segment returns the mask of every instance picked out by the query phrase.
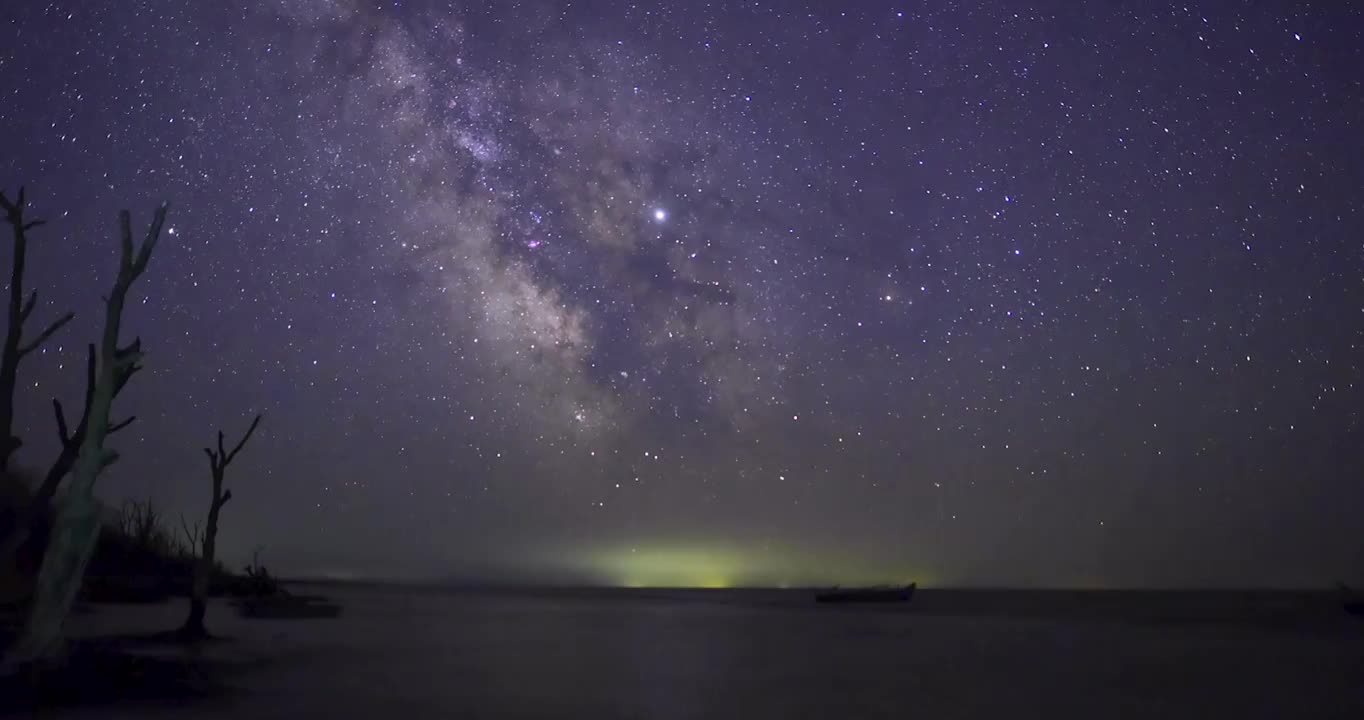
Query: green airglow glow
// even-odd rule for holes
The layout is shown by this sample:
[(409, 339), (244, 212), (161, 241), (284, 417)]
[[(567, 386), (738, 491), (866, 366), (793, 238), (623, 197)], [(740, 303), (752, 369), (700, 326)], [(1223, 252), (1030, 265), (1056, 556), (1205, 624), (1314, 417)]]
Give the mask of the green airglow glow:
[(789, 548), (706, 542), (657, 542), (649, 544), (616, 545), (594, 548), (561, 563), (610, 585), (639, 588), (811, 587), (815, 586), (901, 584), (914, 581), (924, 584), (932, 581), (928, 574), (905, 563), (893, 564), (871, 558), (829, 553), (802, 552)]

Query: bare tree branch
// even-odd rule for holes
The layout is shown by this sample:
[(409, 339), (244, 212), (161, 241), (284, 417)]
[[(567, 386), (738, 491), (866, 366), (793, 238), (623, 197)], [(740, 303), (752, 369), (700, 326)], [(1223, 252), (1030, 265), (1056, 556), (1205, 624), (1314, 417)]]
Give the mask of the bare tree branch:
[(131, 268), (133, 248), (130, 211), (122, 210), (119, 215), (120, 231), (120, 267), (119, 276), (121, 280)]
[[(246, 432), (230, 453), (226, 457), (222, 462), (225, 467), (240, 451), (254, 432), (261, 421), (263, 415), (257, 414)], [(221, 446), (221, 432), (220, 434), (220, 448)]]
[(136, 420), (136, 415), (130, 416), (126, 419), (120, 422), (111, 424), (107, 432), (111, 434), (115, 433), (125, 428), (131, 424)]
[(22, 444), (22, 440), (14, 433), (14, 399), (19, 382), (18, 373), (21, 360), (39, 348), (72, 319), (73, 315), (69, 313), (50, 324), (31, 342), (24, 344), (24, 327), (36, 309), (38, 293), (35, 289), (25, 296), (24, 279), (28, 242), (27, 232), (42, 225), (42, 220), (25, 221), (25, 212), (27, 207), (25, 190), (21, 187), (14, 202), (0, 192), (0, 206), (3, 210), (3, 221), (10, 225), (13, 242), (6, 315), (7, 323), (0, 352), (0, 472), (6, 471), (14, 454)]
[(140, 368), (139, 364), (143, 356), (141, 348), (140, 338), (136, 338), (129, 344), (121, 348), (114, 348), (113, 359), (116, 375), (120, 372), (130, 372)]
[(200, 521), (196, 521), (192, 531), (183, 513), (180, 514), (181, 528), (185, 535), (189, 548), (190, 555), (197, 554), (199, 546), (201, 542), (202, 531)]
[(65, 446), (71, 442), (71, 438), (62, 405), (58, 399), (54, 398), (52, 401), (58, 430), (59, 440)]
[(136, 501), (129, 499), (125, 499), (120, 507), (120, 512), (118, 517), (119, 529), (122, 534), (131, 537), (133, 534), (134, 520), (136, 513)]
[(87, 348), (86, 387), (84, 402), (87, 414), (92, 401), (97, 381), (97, 364), (96, 349), (94, 343), (88, 343)]
[(19, 212), (24, 204), (24, 189), (21, 185), (19, 191), (17, 204), (10, 202), (4, 192), (0, 190), (0, 209), (3, 209), (7, 215), (12, 216), (17, 212)]
[(19, 348), (20, 357), (30, 354), (55, 333), (74, 318), (74, 313), (68, 312), (68, 313), (52, 323), (32, 342)]
[(95, 387), (96, 379), (96, 357), (94, 344), (87, 344), (86, 387), (83, 408), (81, 416), (74, 434), (68, 433), (62, 405), (59, 400), (54, 397), (53, 402), (59, 428), (59, 436), (62, 440), (64, 455), (68, 452), (66, 446), (71, 445), (71, 453), (79, 446), (87, 426), (91, 402)]
[(161, 229), (164, 224), (169, 205), (164, 203), (154, 211), (153, 221), (149, 227), (133, 267), (134, 277), (138, 276), (147, 268), (152, 252), (159, 240)]
[(122, 369), (116, 378), (115, 391), (116, 396), (123, 388), (134, 374), (143, 368), (139, 365), (135, 364)]
[(35, 307), (38, 293), (36, 289), (30, 292), (30, 294), (23, 306), (20, 313), (20, 320), (25, 322)]

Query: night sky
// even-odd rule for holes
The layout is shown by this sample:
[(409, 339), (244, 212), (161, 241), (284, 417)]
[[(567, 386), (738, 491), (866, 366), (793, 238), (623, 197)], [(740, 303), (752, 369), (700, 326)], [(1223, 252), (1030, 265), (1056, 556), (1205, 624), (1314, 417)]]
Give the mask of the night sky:
[(207, 511), (210, 473), (200, 448), (266, 414), (260, 430), (230, 470), (220, 547), (234, 565), (258, 545), (276, 573), (660, 585), (894, 582), (1049, 585), (1320, 584), (1364, 574), (1364, 358), (1364, 19), (1358, 6), (1273, 3), (724, 3), (229, 1), (16, 1), (0, 17), (0, 182), (11, 194), (22, 183), (45, 226), (30, 241), (29, 284), (41, 292), (35, 325), (71, 309), (78, 318), (21, 368), (18, 462), (43, 470), (56, 450), (50, 398), (79, 403), (86, 343), (95, 339), (117, 263), (116, 211), (127, 206), (142, 227), (159, 201), (171, 203), (169, 225), (123, 327), (149, 355), (114, 411), (139, 420), (111, 442), (124, 456), (97, 486), (108, 501), (152, 496), (172, 515)]

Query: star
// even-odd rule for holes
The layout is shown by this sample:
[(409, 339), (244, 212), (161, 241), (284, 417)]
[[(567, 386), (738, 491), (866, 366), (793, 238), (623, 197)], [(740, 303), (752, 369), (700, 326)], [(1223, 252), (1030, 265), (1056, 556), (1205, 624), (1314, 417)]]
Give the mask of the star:
[[(22, 297), (39, 293), (20, 347), (66, 311), (78, 318), (19, 365), (13, 410), (16, 467), (47, 467), (54, 397), (69, 405), (84, 396), (84, 346), (99, 338), (120, 235), (116, 210), (128, 207), (139, 234), (156, 202), (169, 202), (167, 226), (123, 323), (123, 343), (140, 336), (149, 364), (115, 401), (114, 418), (139, 417), (111, 443), (121, 458), (96, 488), (115, 504), (133, 494), (164, 499), (169, 516), (203, 514), (182, 479), (202, 473), (191, 454), (219, 427), (261, 411), (267, 416), (237, 496), (263, 498), (260, 513), (230, 505), (224, 516), (223, 563), (235, 568), (257, 543), (271, 548), (271, 571), (444, 577), (494, 565), (511, 578), (552, 554), (576, 582), (624, 581), (591, 562), (638, 543), (650, 580), (775, 582), (780, 567), (812, 564), (807, 582), (883, 582), (917, 571), (943, 583), (1255, 583), (1320, 585), (1357, 560), (1359, 488), (1362, 337), (1359, 162), (1339, 149), (1357, 146), (1351, 5), (1320, 3), (1286, 14), (1263, 2), (1227, 13), (1016, 13), (1005, 3), (938, 3), (926, 14), (866, 3), (812, 4), (793, 15), (753, 4), (632, 2), (628, 12), (603, 12), (596, 3), (556, 3), (554, 17), (525, 23), (512, 4), (283, 2), (260, 14), (150, 0), (145, 18), (110, 0), (88, 0), (98, 12), (54, 12), (43, 3), (17, 3), (0, 76), (16, 89), (0, 107), (7, 198), (25, 183), (34, 216)], [(1232, 537), (1275, 519), (1271, 567)], [(760, 535), (784, 557), (734, 559)], [(619, 477), (636, 479), (604, 510), (600, 493)], [(713, 568), (719, 552), (725, 573), (667, 574), (681, 564)], [(121, 45), (155, 18), (158, 42)]]

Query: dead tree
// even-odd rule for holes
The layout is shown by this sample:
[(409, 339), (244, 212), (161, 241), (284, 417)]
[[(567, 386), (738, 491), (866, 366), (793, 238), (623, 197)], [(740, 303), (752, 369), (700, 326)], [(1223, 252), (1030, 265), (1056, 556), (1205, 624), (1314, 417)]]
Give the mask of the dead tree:
[(192, 559), (197, 558), (199, 548), (202, 543), (203, 533), (200, 521), (196, 520), (192, 528), (187, 521), (183, 513), (181, 513), (180, 518), (181, 528), (185, 538), (184, 543), (177, 543), (183, 546), (183, 548), (179, 555)]
[(163, 204), (156, 211), (141, 246), (135, 250), (129, 212), (120, 212), (121, 253), (118, 275), (106, 300), (106, 317), (100, 348), (100, 359), (94, 392), (91, 397), (86, 429), (73, 470), (69, 489), (62, 498), (39, 573), (25, 626), (7, 661), (12, 665), (54, 658), (60, 649), (62, 625), (71, 608), (98, 538), (100, 528), (99, 507), (93, 493), (95, 482), (102, 471), (117, 460), (119, 454), (103, 445), (112, 425), (109, 418), (112, 404), (121, 375), (134, 373), (142, 356), (139, 340), (120, 348), (119, 338), (122, 315), (130, 288), (145, 271), (165, 221), (167, 206)]
[(203, 448), (210, 461), (212, 481), (212, 496), (200, 544), (201, 552), (196, 565), (191, 596), (190, 613), (180, 632), (183, 637), (197, 639), (207, 637), (207, 632), (204, 623), (209, 586), (214, 568), (219, 515), (222, 508), (232, 497), (231, 490), (223, 488), (225, 470), (247, 442), (261, 421), (262, 416), (258, 414), (242, 437), (230, 451), (225, 450), (223, 431), (218, 431), (217, 450)]
[(120, 530), (133, 545), (141, 550), (159, 553), (167, 549), (172, 539), (163, 525), (164, 518), (157, 509), (152, 499), (148, 497), (147, 501), (125, 500), (119, 516)]
[[(74, 429), (69, 428), (61, 402), (54, 398), (53, 405), (60, 445), (58, 456), (52, 463), (36, 493), (11, 528), (0, 549), (0, 559), (14, 557), (40, 519), (46, 512), (61, 482), (71, 470), (77, 458), (89, 424), (89, 417), (97, 379), (96, 347), (91, 343), (87, 348), (86, 385), (82, 413)], [(115, 397), (120, 392), (138, 368), (134, 365), (121, 370), (116, 378)], [(110, 425), (108, 433), (112, 434), (126, 427), (136, 419), (134, 415), (124, 420)]]
[(30, 342), (24, 343), (22, 338), (24, 325), (36, 307), (37, 291), (32, 291), (25, 300), (23, 285), (27, 247), (27, 232), (44, 224), (44, 220), (25, 220), (24, 213), (26, 208), (25, 191), (21, 186), (13, 203), (0, 191), (0, 209), (4, 212), (6, 222), (11, 226), (13, 238), (13, 261), (9, 287), (8, 324), (0, 360), (0, 472), (8, 471), (10, 458), (23, 442), (13, 434), (14, 414), (13, 410), (18, 366), (23, 358), (36, 350), (55, 333), (74, 318), (74, 314), (69, 312), (50, 324)]

